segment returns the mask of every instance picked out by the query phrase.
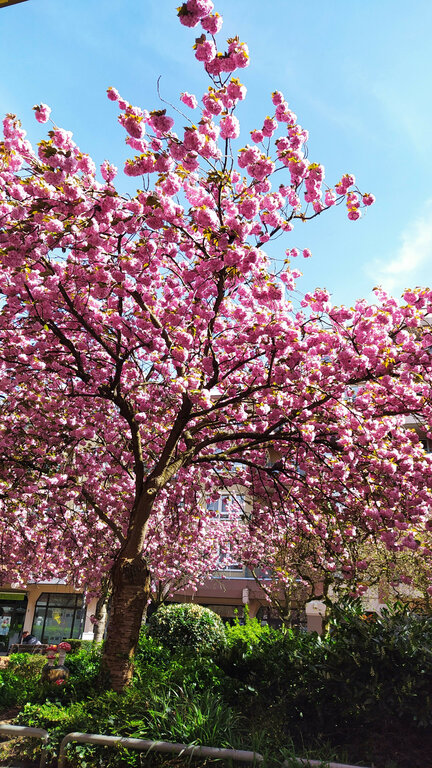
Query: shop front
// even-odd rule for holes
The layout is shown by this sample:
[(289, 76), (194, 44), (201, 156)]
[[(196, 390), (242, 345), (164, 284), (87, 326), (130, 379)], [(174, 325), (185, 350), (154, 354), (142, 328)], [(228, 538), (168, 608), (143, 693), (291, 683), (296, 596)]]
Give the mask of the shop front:
[(41, 643), (57, 643), (72, 638), (81, 638), (83, 633), (85, 613), (83, 595), (74, 593), (42, 592), (36, 602), (34, 612), (31, 632)]
[(23, 588), (11, 584), (3, 585), (0, 589), (0, 655), (7, 655), (10, 646), (20, 642), (23, 630), (30, 632), (42, 643), (56, 644), (69, 638), (93, 640), (93, 627), (91, 618), (96, 606), (96, 596), (86, 601), (85, 596), (63, 581), (54, 579), (49, 582), (41, 583), (29, 583)]
[(28, 599), (25, 592), (15, 591), (0, 591), (0, 653), (7, 653), (8, 649), (11, 644), (19, 642), (20, 636), (23, 629), (24, 622), (26, 615)]

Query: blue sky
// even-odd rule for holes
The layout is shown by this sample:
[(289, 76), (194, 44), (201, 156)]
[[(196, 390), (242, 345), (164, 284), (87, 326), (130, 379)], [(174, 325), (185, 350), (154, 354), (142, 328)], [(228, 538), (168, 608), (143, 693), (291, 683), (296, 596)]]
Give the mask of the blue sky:
[[(270, 91), (281, 89), (303, 126), (310, 131), (309, 158), (325, 165), (327, 182), (332, 185), (345, 172), (354, 172), (361, 189), (375, 194), (377, 202), (359, 222), (349, 222), (342, 207), (326, 213), (307, 225), (298, 225), (290, 235), (274, 244), (271, 254), (283, 256), (286, 247), (311, 248), (314, 258), (297, 264), (305, 274), (299, 285), (303, 292), (317, 286), (328, 287), (336, 303), (350, 304), (361, 295), (370, 298), (373, 285), (381, 284), (397, 296), (407, 287), (431, 284), (432, 246), (432, 101), (430, 97), (432, 62), (430, 38), (432, 11), (431, 1), (365, 0), (361, 3), (273, 0), (267, 9), (259, 0), (220, 0), (215, 7), (225, 18), (219, 41), (236, 34), (250, 46), (251, 66), (240, 73), (249, 93), (238, 114), (245, 143), (250, 129), (262, 126), (262, 119), (271, 112)], [(176, 16), (176, 3), (171, 0), (32, 0), (0, 10), (0, 113), (15, 112), (20, 116), (32, 141), (42, 138), (46, 129), (35, 122), (31, 107), (36, 103), (49, 103), (56, 124), (73, 131), (76, 142), (100, 164), (106, 157), (121, 167), (125, 158), (124, 133), (117, 122), (118, 108), (106, 99), (106, 88), (112, 84), (130, 102), (149, 109), (160, 108), (155, 85), (160, 74), (162, 95), (174, 104), (183, 89), (200, 96), (208, 86), (200, 64), (195, 61), (191, 48), (197, 31), (181, 27)]]

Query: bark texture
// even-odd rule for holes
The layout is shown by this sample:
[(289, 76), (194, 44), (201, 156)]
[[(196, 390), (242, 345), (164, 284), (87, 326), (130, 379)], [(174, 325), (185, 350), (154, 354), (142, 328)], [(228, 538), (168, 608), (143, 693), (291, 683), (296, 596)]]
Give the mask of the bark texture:
[(93, 629), (93, 642), (97, 644), (103, 642), (108, 616), (108, 607), (111, 596), (111, 583), (110, 579), (106, 579), (102, 583), (101, 593), (96, 605), (95, 614), (96, 622)]
[(126, 688), (130, 681), (133, 673), (133, 659), (139, 636), (143, 613), (148, 601), (150, 592), (150, 575), (145, 560), (140, 556), (136, 556), (132, 560), (122, 556), (114, 566), (112, 576), (112, 594), (110, 618), (103, 656), (103, 665), (104, 673), (108, 675), (109, 683), (113, 690), (121, 692)]

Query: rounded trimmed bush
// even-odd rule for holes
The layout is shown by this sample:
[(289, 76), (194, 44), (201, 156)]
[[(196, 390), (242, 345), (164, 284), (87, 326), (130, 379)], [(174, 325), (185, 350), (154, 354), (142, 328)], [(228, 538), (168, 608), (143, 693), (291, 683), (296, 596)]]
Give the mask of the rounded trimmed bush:
[(226, 640), (224, 624), (221, 618), (215, 612), (196, 604), (184, 604), (161, 605), (149, 620), (149, 634), (160, 641), (166, 646), (173, 649), (184, 647), (200, 650), (218, 650), (225, 645)]

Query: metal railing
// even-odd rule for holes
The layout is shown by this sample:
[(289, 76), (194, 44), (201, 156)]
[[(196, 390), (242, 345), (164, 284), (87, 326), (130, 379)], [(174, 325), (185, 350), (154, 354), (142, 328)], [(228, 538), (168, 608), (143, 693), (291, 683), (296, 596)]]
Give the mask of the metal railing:
[(40, 768), (44, 768), (46, 761), (46, 747), (49, 736), (49, 734), (45, 729), (22, 726), (6, 725), (0, 724), (0, 736), (3, 735), (11, 736), (15, 738), (35, 738), (39, 739), (44, 743), (41, 750), (41, 754), (39, 766)]
[(324, 760), (316, 760), (304, 758), (293, 758), (293, 761), (286, 761), (282, 764), (282, 768), (286, 768), (295, 761), (295, 763), (304, 767), (305, 768), (309, 768), (310, 765), (313, 768), (321, 768), (323, 765), (326, 768), (361, 768), (361, 766), (356, 766), (331, 762)]
[[(66, 762), (66, 747), (73, 742), (79, 743), (113, 747), (117, 746), (149, 752), (153, 751), (168, 754), (175, 754), (193, 757), (206, 757), (218, 759), (224, 759), (256, 765), (264, 763), (264, 757), (259, 753), (250, 751), (185, 744), (100, 734), (90, 734), (79, 732), (71, 732), (64, 737), (60, 744), (58, 759), (58, 768), (65, 768)], [(0, 736), (5, 735), (17, 738), (37, 738), (43, 742), (40, 759), (39, 768), (44, 768), (46, 761), (46, 747), (50, 733), (43, 729), (24, 726), (0, 725)], [(323, 765), (327, 768), (360, 768), (356, 766), (303, 758), (296, 758), (295, 763), (306, 768), (319, 768)], [(281, 768), (287, 768), (291, 761), (285, 760)]]
[(65, 752), (66, 746), (73, 742), (103, 746), (120, 746), (133, 749), (192, 756), (197, 757), (210, 757), (222, 759), (228, 759), (255, 764), (262, 763), (264, 759), (262, 755), (256, 752), (240, 750), (202, 746), (196, 746), (177, 743), (139, 739), (130, 737), (125, 737), (96, 734), (89, 734), (78, 732), (74, 732), (66, 735), (61, 742), (58, 761), (58, 768), (65, 768), (66, 757)]

